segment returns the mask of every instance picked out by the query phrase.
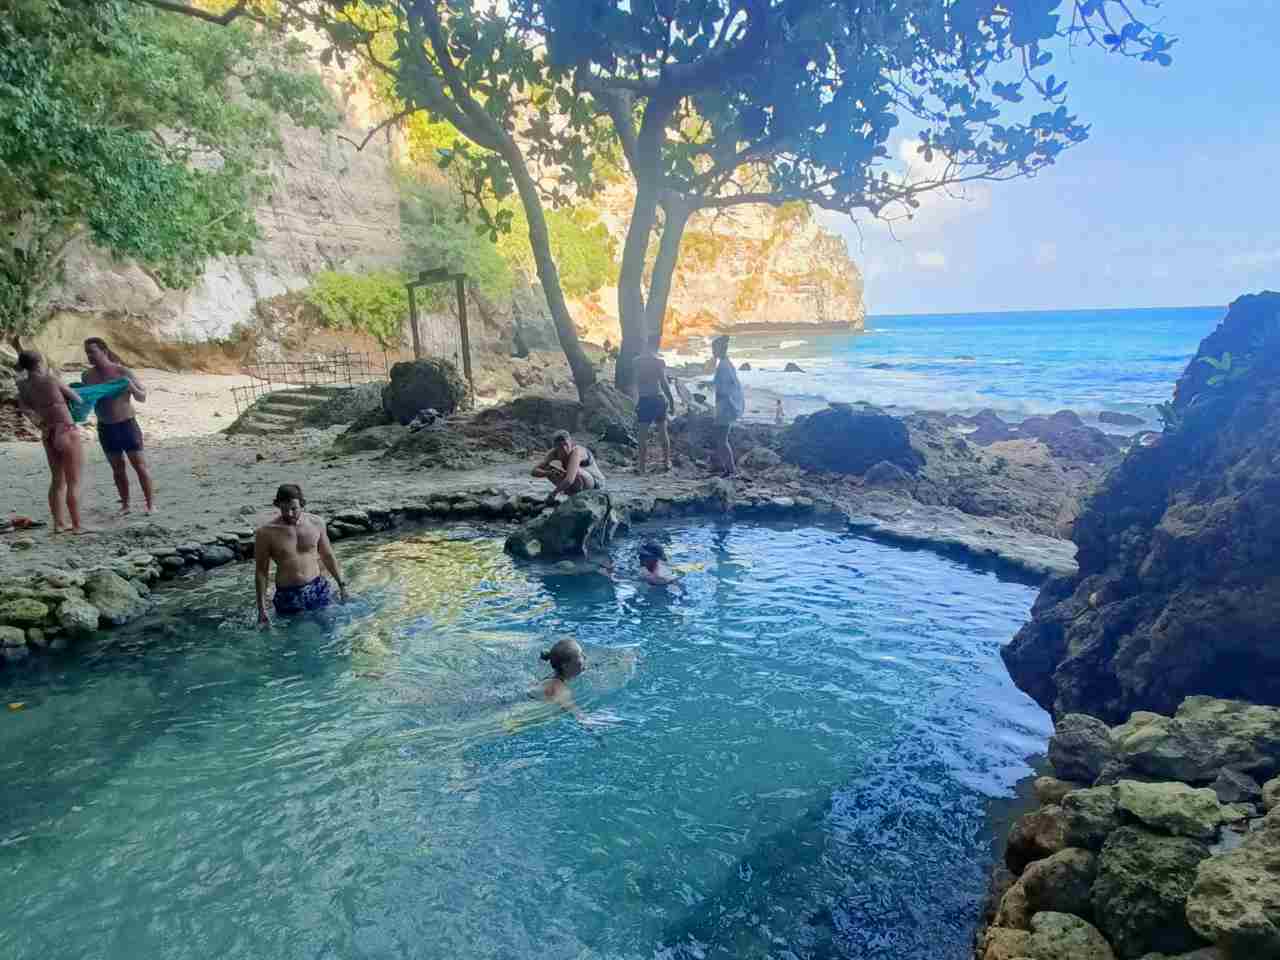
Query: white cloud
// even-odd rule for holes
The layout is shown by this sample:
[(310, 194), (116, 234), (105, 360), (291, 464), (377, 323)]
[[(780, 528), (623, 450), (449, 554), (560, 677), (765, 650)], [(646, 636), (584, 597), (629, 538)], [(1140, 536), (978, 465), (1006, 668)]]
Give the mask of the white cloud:
[(1226, 265), (1231, 268), (1253, 268), (1267, 266), (1274, 263), (1280, 263), (1280, 248), (1269, 250), (1262, 250), (1230, 255), (1226, 257)]
[(939, 270), (945, 269), (946, 265), (946, 257), (941, 251), (933, 250), (915, 252), (914, 258), (916, 265), (924, 269)]

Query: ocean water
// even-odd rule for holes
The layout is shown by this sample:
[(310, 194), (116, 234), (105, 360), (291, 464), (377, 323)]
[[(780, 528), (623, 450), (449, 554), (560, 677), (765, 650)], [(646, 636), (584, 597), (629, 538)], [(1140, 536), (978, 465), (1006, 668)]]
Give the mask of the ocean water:
[[(1047, 716), (1009, 682), (997, 650), (1025, 618), (1036, 590), (929, 552), (904, 550), (822, 527), (686, 524), (644, 531), (664, 541), (685, 578), (679, 590), (513, 563), (490, 533), (460, 529), (339, 545), (355, 599), (331, 614), (259, 631), (252, 628), (252, 572), (245, 565), (165, 589), (157, 614), (67, 658), (0, 674), (0, 695), (26, 708), (0, 714), (0, 955), (8, 960), (491, 958), (962, 960), (967, 957), (991, 858), (990, 807), (1007, 797), (1051, 732)], [(537, 653), (568, 632), (586, 645), (588, 666), (573, 688), (588, 724), (524, 694), (546, 671)], [(635, 568), (636, 536), (613, 547), (618, 571)]]
[[(1211, 332), (1225, 314), (1225, 307), (1021, 312), (868, 317), (864, 334), (735, 335), (731, 355), (737, 363), (750, 362), (754, 369), (741, 375), (745, 385), (783, 397), (787, 416), (810, 412), (832, 401), (865, 401), (900, 411), (938, 411), (973, 413), (989, 407), (1010, 421), (1067, 408), (1092, 421), (1102, 410), (1141, 416), (1146, 427), (1159, 427), (1153, 406), (1170, 398), (1173, 385), (1204, 336)], [(749, 415), (772, 418), (773, 410), (762, 400)], [(782, 373), (786, 362), (798, 363), (805, 373)], [(691, 348), (697, 356), (706, 349), (702, 345)], [(669, 360), (689, 359), (673, 352)]]

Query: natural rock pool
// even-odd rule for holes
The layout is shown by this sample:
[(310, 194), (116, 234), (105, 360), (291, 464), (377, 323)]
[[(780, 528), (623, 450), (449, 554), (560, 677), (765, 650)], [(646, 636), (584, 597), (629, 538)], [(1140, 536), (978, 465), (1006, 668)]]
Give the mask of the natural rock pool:
[[(463, 528), (339, 546), (356, 598), (329, 618), (252, 629), (252, 570), (246, 565), (164, 590), (157, 614), (68, 657), (0, 675), (3, 702), (26, 706), (0, 715), (0, 953), (5, 958), (647, 958), (652, 957), (965, 958), (991, 861), (990, 801), (1008, 795), (1052, 730), (1046, 715), (1010, 683), (996, 651), (1025, 620), (1035, 589), (924, 551), (908, 551), (820, 527), (695, 524), (654, 529), (686, 576), (679, 591), (512, 562), (491, 533)], [(574, 688), (591, 726), (522, 695), (546, 670), (537, 653), (568, 632), (586, 645), (589, 666)], [(613, 546), (618, 574), (633, 570), (640, 536)]]

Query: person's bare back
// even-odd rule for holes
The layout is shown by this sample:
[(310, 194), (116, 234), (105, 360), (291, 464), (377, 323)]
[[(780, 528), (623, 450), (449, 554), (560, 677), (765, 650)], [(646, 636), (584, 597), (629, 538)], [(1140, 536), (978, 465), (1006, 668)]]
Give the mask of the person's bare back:
[(639, 396), (660, 396), (666, 393), (665, 385), (666, 381), (666, 366), (664, 361), (659, 357), (651, 353), (639, 355), (634, 362), (634, 372)]

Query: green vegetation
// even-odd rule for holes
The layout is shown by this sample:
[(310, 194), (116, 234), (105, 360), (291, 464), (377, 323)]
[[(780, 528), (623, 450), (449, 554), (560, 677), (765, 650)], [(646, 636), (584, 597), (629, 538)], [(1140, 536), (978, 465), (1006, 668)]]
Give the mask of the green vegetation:
[(325, 325), (331, 328), (363, 332), (374, 336), (384, 348), (399, 344), (404, 323), (409, 314), (405, 277), (397, 271), (378, 271), (363, 273), (324, 271), (314, 275), (305, 296), (307, 301), (316, 307)]
[(47, 300), (69, 248), (83, 236), (116, 255), (134, 258), (162, 283), (179, 288), (195, 281), (210, 256), (248, 254), (259, 234), (253, 210), (269, 188), (268, 163), (281, 145), (276, 124), (281, 115), (302, 126), (327, 127), (337, 119), (321, 80), (305, 68), (305, 45), (246, 23), (216, 29), (120, 0), (0, 0), (0, 333), (12, 340), (35, 332), (45, 318)]

